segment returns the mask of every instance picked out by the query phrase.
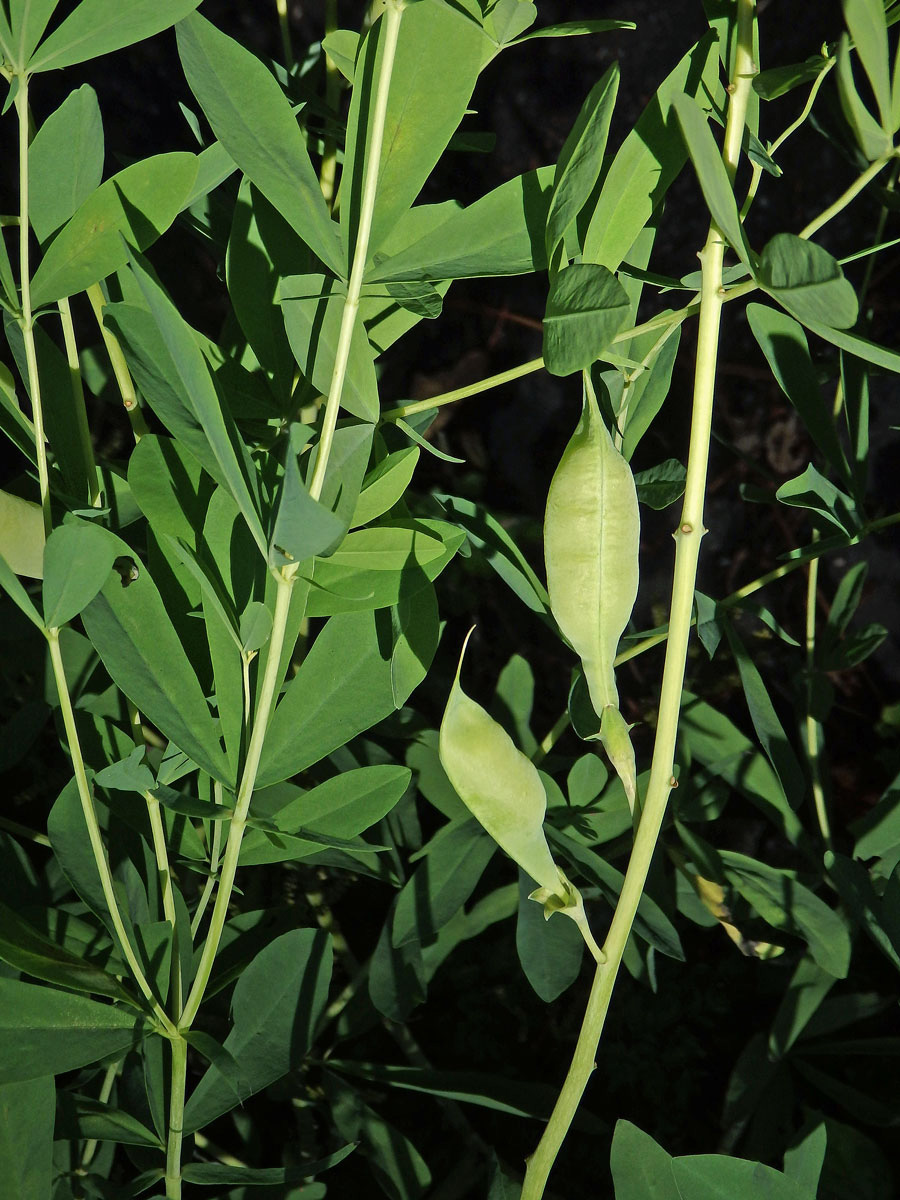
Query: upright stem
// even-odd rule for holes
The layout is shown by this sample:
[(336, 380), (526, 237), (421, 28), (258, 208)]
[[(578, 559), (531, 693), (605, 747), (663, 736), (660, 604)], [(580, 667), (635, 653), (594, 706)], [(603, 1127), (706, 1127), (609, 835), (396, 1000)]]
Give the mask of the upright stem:
[[(813, 798), (816, 816), (826, 851), (832, 848), (830, 826), (821, 767), (820, 725), (813, 715), (816, 627), (816, 610), (819, 558), (810, 561), (807, 584), (805, 644), (807, 673), (805, 729)], [(814, 531), (814, 540), (818, 540), (818, 531)]]
[(181, 1200), (182, 1195), (181, 1178), (181, 1158), (183, 1139), (183, 1124), (186, 1086), (187, 1042), (181, 1035), (176, 1035), (170, 1040), (172, 1060), (166, 1155), (165, 1182), (167, 1200)]
[(88, 498), (91, 506), (96, 507), (100, 502), (100, 488), (85, 404), (83, 383), (69, 299), (63, 297), (58, 302), (67, 359), (70, 375), (74, 410), (88, 487)]
[(34, 321), (31, 303), (29, 243), (29, 142), (28, 75), (22, 75), (15, 100), (19, 134), (19, 175), (20, 197), (19, 242), (20, 280), (22, 307), (20, 321), (25, 347), (29, 391), (32, 403), (39, 485), (45, 536), (49, 536), (52, 526), (50, 503), (49, 474), (40, 385), (33, 327)]
[[(320, 185), (324, 196), (329, 206), (333, 208), (336, 170), (336, 144), (333, 134), (325, 134), (323, 154), (320, 170)], [(325, 57), (325, 101), (330, 113), (337, 111), (339, 95), (339, 76), (337, 68), (326, 52)], [(325, 35), (333, 32), (338, 26), (337, 0), (325, 0)]]
[[(604, 949), (607, 961), (598, 964), (587, 1008), (570, 1069), (544, 1133), (528, 1164), (521, 1200), (539, 1200), (559, 1150), (595, 1065), (594, 1061), (614, 985), (655, 850), (674, 780), (674, 755), (690, 630), (700, 542), (705, 531), (703, 520), (721, 310), (723, 301), (722, 274), (725, 242), (713, 222), (700, 257), (702, 272), (691, 431), (685, 494), (681, 520), (675, 536), (676, 550), (668, 636), (657, 727), (649, 782), (630, 860)], [(752, 51), (754, 0), (738, 0), (737, 49), (723, 154), (730, 179), (734, 178), (744, 129), (747, 101), (754, 71)]]
[(353, 331), (356, 324), (372, 226), (391, 78), (402, 15), (401, 0), (390, 0), (381, 20), (385, 23), (383, 52), (374, 105), (363, 185), (358, 229), (347, 293), (344, 304), (335, 360), (315, 466), (309, 492), (316, 501), (321, 496), (341, 401)]
[(87, 295), (96, 318), (121, 396), (124, 407), (128, 415), (136, 442), (149, 431), (138, 401), (133, 381), (119, 342), (112, 332), (106, 327), (103, 318), (103, 311), (106, 301), (99, 283), (95, 283), (88, 288)]

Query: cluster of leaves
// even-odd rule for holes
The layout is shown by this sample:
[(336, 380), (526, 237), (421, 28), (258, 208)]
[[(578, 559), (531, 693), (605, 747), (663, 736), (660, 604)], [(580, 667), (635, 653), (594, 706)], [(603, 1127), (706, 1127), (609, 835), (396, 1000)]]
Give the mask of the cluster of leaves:
[[(777, 179), (776, 145), (759, 140), (761, 102), (804, 87), (813, 101), (832, 69), (858, 191), (886, 173), (885, 210), (893, 206), (900, 81), (888, 41), (900, 4), (845, 0), (847, 34), (804, 64), (765, 71), (755, 79), (744, 149), (753, 177), (741, 206), (712, 133), (726, 113), (737, 5), (707, 3), (710, 32), (684, 54), (619, 147), (607, 149), (620, 72), (611, 67), (590, 92), (556, 163), (518, 175), (470, 205), (416, 202), (443, 153), (453, 148), (480, 75), (527, 38), (598, 35), (631, 23), (596, 19), (540, 28), (530, 0), (396, 0), (362, 32), (334, 29), (298, 63), (263, 62), (194, 11), (198, 0), (12, 1), (0, 7), (0, 53), (19, 125), (21, 218), (0, 237), (0, 296), (11, 365), (0, 368), (0, 426), (17, 458), (16, 477), (0, 495), (0, 581), (7, 642), (0, 760), (13, 798), (0, 820), (0, 1172), (21, 1200), (180, 1195), (313, 1197), (364, 1185), (407, 1200), (458, 1174), (454, 1195), (516, 1196), (518, 1163), (497, 1163), (468, 1119), (470, 1111), (546, 1117), (558, 1082), (431, 1067), (405, 1025), (475, 941), (513, 939), (526, 984), (547, 1004), (580, 980), (584, 947), (578, 929), (527, 901), (535, 883), (505, 859), (453, 790), (438, 760), (438, 715), (416, 689), (446, 698), (453, 680), (431, 671), (441, 636), (441, 590), (495, 571), (526, 629), (548, 630), (571, 665), (540, 577), (494, 513), (462, 495), (423, 493), (414, 476), (442, 398), (390, 407), (378, 394), (381, 357), (421, 321), (437, 318), (454, 280), (548, 273), (542, 367), (562, 378), (586, 370), (623, 455), (629, 460), (666, 401), (683, 325), (699, 311), (697, 275), (665, 276), (650, 268), (666, 191), (690, 161), (713, 221), (735, 254), (725, 298), (764, 293), (745, 310), (754, 339), (815, 447), (816, 461), (773, 493), (748, 490), (746, 499), (803, 510), (811, 535), (772, 570), (772, 580), (891, 523), (869, 490), (869, 373), (900, 371), (900, 352), (871, 341), (844, 266), (812, 239), (832, 210), (754, 250), (745, 221), (764, 176)], [(638, 985), (651, 989), (691, 943), (716, 938), (719, 956), (746, 954), (784, 983), (767, 1030), (754, 1029), (732, 1072), (724, 1113), (727, 1146), (785, 1168), (722, 1155), (671, 1156), (632, 1124), (616, 1127), (610, 1164), (617, 1199), (767, 1195), (802, 1200), (821, 1194), (883, 1200), (892, 1186), (841, 1167), (880, 1155), (872, 1139), (832, 1115), (887, 1127), (897, 1113), (842, 1067), (855, 1056), (896, 1055), (897, 1037), (833, 1036), (882, 1011), (896, 984), (854, 985), (851, 955), (900, 970), (900, 790), (894, 780), (870, 815), (849, 830), (830, 827), (824, 752), (835, 676), (876, 651), (887, 631), (854, 622), (867, 574), (859, 563), (838, 582), (823, 629), (808, 624), (806, 655), (749, 587), (730, 596), (695, 595), (697, 635), (711, 658), (732, 663), (747, 701), (740, 718), (688, 691), (678, 732), (678, 789), (623, 961)], [(538, 743), (532, 727), (535, 675), (519, 654), (502, 671), (491, 708), (524, 753), (541, 764), (548, 843), (602, 929), (620, 894), (633, 831), (628, 797), (591, 745)], [(44, 73), (107, 55), (172, 26), (196, 110), (187, 112), (200, 151), (159, 153), (102, 178), (106, 153), (97, 95), (82, 85), (34, 131), (27, 100)], [(218, 338), (204, 336), (177, 307), (146, 253), (176, 223), (220, 264), (229, 312)], [(797, 655), (796, 737), (748, 649), (747, 624), (758, 619)], [(125, 460), (98, 458), (87, 424), (84, 389), (119, 400), (136, 442)], [(736, 850), (720, 817), (757, 810), (782, 865)], [(685, 467), (671, 458), (637, 475), (639, 499), (662, 510), (681, 497)], [(423, 1158), (403, 1093), (429, 1096), (453, 1135)], [(577, 669), (560, 726), (590, 740), (599, 724)], [(620, 659), (663, 641), (666, 628), (627, 633)], [(658, 295), (686, 291), (684, 308), (662, 310)]]

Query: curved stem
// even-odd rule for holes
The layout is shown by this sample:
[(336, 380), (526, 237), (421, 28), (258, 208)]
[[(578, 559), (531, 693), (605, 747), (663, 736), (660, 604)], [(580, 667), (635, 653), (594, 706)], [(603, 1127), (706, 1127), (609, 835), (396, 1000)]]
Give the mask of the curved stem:
[(347, 293), (345, 298), (332, 377), (326, 404), (321, 435), (309, 491), (315, 501), (321, 496), (339, 412), (353, 332), (356, 324), (372, 226), (390, 86), (402, 12), (400, 0), (390, 0), (381, 19), (385, 22), (384, 43), (368, 144), (358, 229)]
[[(682, 517), (675, 536), (676, 548), (669, 627), (658, 719), (649, 782), (624, 882), (603, 950), (607, 961), (599, 963), (570, 1069), (543, 1135), (528, 1165), (520, 1200), (539, 1200), (590, 1076), (614, 985), (656, 848), (674, 778), (674, 756), (692, 615), (700, 542), (704, 534), (703, 518), (722, 302), (722, 270), (726, 243), (713, 221), (700, 257), (702, 282), (689, 454)], [(744, 129), (747, 103), (753, 74), (753, 21), (755, 0), (738, 0), (736, 57), (723, 154), (730, 179), (734, 178)]]
[(98, 507), (100, 503), (100, 488), (85, 404), (83, 383), (69, 298), (62, 298), (58, 303), (71, 382), (74, 410), (88, 487), (88, 499), (91, 507)]
[(107, 304), (99, 283), (95, 283), (87, 289), (87, 295), (92, 307), (120, 393), (124, 407), (128, 415), (136, 443), (149, 431), (138, 401), (133, 381), (120, 345), (116, 337), (105, 325), (103, 318), (103, 309)]
[(810, 238), (852, 202), (898, 153), (896, 147), (873, 161), (839, 197), (801, 230), (798, 236), (804, 239)]

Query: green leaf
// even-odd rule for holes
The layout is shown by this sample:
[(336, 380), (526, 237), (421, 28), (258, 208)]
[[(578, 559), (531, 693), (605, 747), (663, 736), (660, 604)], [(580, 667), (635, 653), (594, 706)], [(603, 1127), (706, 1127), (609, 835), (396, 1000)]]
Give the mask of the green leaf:
[(53, 1149), (56, 1094), (54, 1079), (49, 1075), (0, 1085), (0, 1176), (9, 1195), (17, 1200), (46, 1200), (51, 1194), (53, 1179)]
[(427, 943), (434, 940), (438, 932), (461, 910), (479, 882), (497, 846), (473, 817), (463, 821), (443, 826), (425, 847), (414, 856), (419, 864), (399, 893), (393, 915), (391, 938), (394, 947), (399, 948), (412, 941)]
[(494, 0), (493, 4), (487, 5), (484, 20), (485, 31), (497, 45), (498, 49), (502, 49), (506, 45), (513, 44), (515, 39), (533, 24), (537, 17), (537, 8), (528, 0)]
[(852, 499), (821, 475), (811, 463), (802, 474), (781, 485), (776, 492), (776, 498), (786, 505), (808, 509), (850, 538), (856, 535), (860, 522)]
[(419, 458), (420, 451), (416, 445), (388, 454), (366, 475), (356, 503), (350, 525), (351, 529), (362, 526), (381, 516), (400, 500), (409, 485)]
[(121, 543), (100, 526), (80, 521), (58, 526), (48, 538), (44, 553), (43, 601), (45, 625), (49, 628), (59, 628), (73, 619), (91, 602), (109, 578), (115, 560), (119, 555)]
[[(303, 375), (323, 396), (329, 394), (343, 316), (345, 295), (336, 282), (323, 275), (289, 276), (282, 281), (279, 292), (285, 327), (292, 351)], [(341, 407), (364, 421), (375, 421), (379, 413), (378, 390), (373, 354), (362, 320), (357, 313), (353, 326), (349, 355), (341, 399)]]
[(0, 959), (29, 976), (70, 989), (104, 996), (134, 1004), (133, 998), (117, 979), (85, 958), (72, 953), (25, 921), (12, 909), (0, 902)]
[(516, 927), (516, 947), (520, 965), (531, 987), (544, 1003), (550, 1003), (567, 990), (579, 976), (585, 940), (574, 921), (547, 921), (541, 907), (528, 898), (534, 890), (534, 881), (520, 869), (518, 915)]
[(440, 637), (441, 625), (435, 588), (427, 584), (407, 596), (402, 594), (391, 610), (392, 630), (394, 641), (391, 659), (391, 676), (395, 707), (401, 708), (412, 693), (426, 677), (434, 657)]
[(807, 943), (813, 957), (820, 967), (837, 978), (846, 978), (851, 949), (847, 927), (842, 917), (811, 891), (798, 882), (795, 872), (774, 868), (736, 852), (720, 850), (719, 854), (731, 883), (771, 926), (801, 936)]
[(780, 387), (800, 416), (806, 428), (829, 464), (846, 480), (848, 476), (847, 462), (835, 429), (834, 421), (824, 400), (802, 327), (788, 315), (765, 305), (750, 303), (746, 309), (748, 323)]
[(544, 241), (544, 232), (550, 201), (553, 167), (544, 167), (510, 180), (459, 212), (392, 257), (374, 260), (368, 269), (366, 278), (369, 282), (399, 280), (439, 280), (515, 275), (545, 268), (547, 263)]
[(772, 1061), (778, 1061), (787, 1055), (821, 1005), (836, 982), (835, 977), (825, 971), (807, 954), (801, 958), (783, 995), (771, 1027), (768, 1043), (769, 1055)]
[(351, 84), (353, 81), (361, 37), (358, 32), (346, 29), (334, 29), (322, 39), (322, 47), (332, 62)]
[(251, 600), (240, 617), (239, 631), (241, 640), (241, 648), (244, 653), (252, 653), (257, 651), (265, 645), (271, 635), (273, 624), (272, 615), (263, 603)]
[(811, 1196), (816, 1196), (827, 1149), (828, 1136), (825, 1122), (819, 1119), (801, 1140), (785, 1151), (784, 1160), (785, 1175), (794, 1181), (798, 1186), (807, 1190)]
[[(216, 727), (198, 681), (146, 566), (137, 564), (138, 576), (126, 583), (115, 570), (102, 589), (81, 615), (86, 631), (113, 680), (143, 714), (213, 777), (229, 783), (229, 774)], [(126, 543), (119, 541), (120, 554), (133, 564), (134, 558)]]
[(630, 301), (623, 287), (605, 267), (586, 262), (571, 265), (552, 279), (543, 325), (543, 355), (547, 369), (551, 374), (562, 376), (587, 368), (603, 354), (626, 323), (630, 312)]
[(696, 43), (661, 84), (650, 102), (619, 148), (607, 173), (583, 241), (583, 261), (602, 264), (612, 271), (617, 270), (684, 165), (686, 154), (682, 139), (676, 134), (672, 105), (675, 98), (684, 94), (698, 97), (703, 103), (717, 88), (719, 63), (715, 36), (711, 32)]
[[(368, 253), (371, 260), (402, 215), (411, 207), (466, 112), (485, 55), (486, 39), (479, 26), (446, 4), (424, 3), (406, 7), (400, 23), (388, 98)], [(344, 256), (349, 262), (355, 249), (361, 195), (371, 139), (371, 123), (375, 107), (374, 91), (381, 74), (385, 21), (374, 22), (360, 50), (348, 116), (340, 214)]]
[(108, 789), (139, 792), (152, 791), (156, 786), (156, 779), (150, 768), (144, 764), (146, 749), (143, 743), (134, 748), (128, 756), (97, 772), (95, 776), (95, 782)]
[(120, 5), (109, 0), (81, 0), (76, 8), (43, 43), (28, 64), (29, 73), (59, 69), (106, 55), (154, 35), (176, 23), (197, 7), (199, 0), (129, 0), (128, 5)]
[(889, 45), (883, 0), (842, 0), (844, 19), (872, 89), (881, 118), (882, 128), (887, 132), (893, 129), (891, 113), (891, 87), (889, 67)]
[(77, 1093), (60, 1092), (56, 1137), (92, 1139), (164, 1150), (164, 1142), (144, 1124), (124, 1110)]
[(870, 875), (862, 864), (839, 854), (829, 853), (826, 859), (826, 868), (838, 891), (844, 904), (854, 919), (896, 969), (900, 970), (900, 920), (892, 900), (896, 901), (897, 887), (886, 889), (884, 896), (879, 896), (872, 883)]
[(142, 250), (154, 242), (172, 223), (182, 208), (196, 177), (197, 161), (194, 155), (182, 151), (154, 156), (134, 163), (103, 183), (85, 199), (53, 240), (35, 272), (32, 282), (32, 304), (37, 308), (84, 290), (117, 271), (128, 261), (129, 246)]
[(892, 139), (868, 110), (860, 96), (855, 84), (848, 36), (843, 34), (838, 45), (836, 74), (841, 107), (859, 148), (870, 162), (890, 152)]
[(548, 262), (552, 260), (554, 251), (590, 197), (600, 174), (619, 83), (618, 63), (613, 63), (591, 90), (563, 146), (555, 169), (553, 187), (546, 225), (545, 242)]
[(132, 494), (158, 537), (165, 533), (182, 540), (196, 549), (197, 531), (202, 529), (214, 484), (210, 476), (205, 476), (200, 463), (181, 441), (146, 433), (132, 451), (128, 464), (128, 481)]
[(628, 1121), (619, 1120), (616, 1125), (611, 1148), (610, 1165), (615, 1187), (615, 1200), (687, 1200), (676, 1184), (672, 1171), (673, 1158), (653, 1138)]
[(184, 1112), (185, 1132), (198, 1130), (245, 1099), (302, 1064), (327, 998), (332, 966), (331, 938), (319, 930), (295, 929), (276, 938), (259, 953), (240, 975), (232, 1000), (233, 1025), (223, 1047), (233, 1057), (242, 1074), (238, 1096), (231, 1082), (224, 1080), (215, 1067), (211, 1067), (192, 1093)]
[(28, 1080), (61, 1073), (93, 1063), (106, 1056), (125, 1054), (147, 1031), (143, 1021), (132, 1009), (124, 1009), (76, 995), (0, 976), (0, 1083)]
[(815, 1200), (815, 1193), (803, 1188), (781, 1173), (760, 1163), (713, 1154), (680, 1157), (672, 1161), (671, 1168), (676, 1186), (687, 1200)]
[(344, 522), (311, 495), (303, 481), (298, 464), (298, 456), (307, 439), (300, 432), (304, 427), (295, 425), (290, 428), (285, 454), (284, 475), (276, 510), (271, 539), (270, 562), (277, 566), (286, 561), (303, 561), (314, 556), (330, 554), (340, 544), (347, 530)]
[(183, 320), (174, 305), (144, 265), (132, 258), (131, 265), (148, 308), (155, 322), (167, 361), (163, 368), (178, 389), (178, 394), (196, 426), (201, 429), (215, 462), (216, 474), (228, 489), (236, 502), (258, 547), (266, 556), (267, 545), (257, 508), (258, 485), (256, 471), (248, 450), (238, 435), (230, 415), (221, 404), (207, 365), (191, 329)]
[(195, 13), (177, 26), (178, 49), (187, 80), (215, 134), (233, 160), (322, 261), (339, 277), (347, 272), (346, 259), (341, 250), (337, 226), (332, 221), (302, 135), (288, 101), (272, 74), (254, 55)]
[(101, 182), (104, 156), (104, 139), (101, 115), (96, 94), (90, 86), (84, 84), (70, 94), (55, 112), (42, 124), (29, 148), (29, 220), (39, 241), (44, 242), (70, 218)]
[(657, 466), (636, 473), (634, 479), (639, 501), (656, 510), (661, 510), (673, 503), (685, 493), (686, 470), (682, 463), (674, 459), (667, 459)]
[(363, 612), (332, 617), (321, 631), (277, 707), (266, 738), (256, 786), (262, 788), (295, 775), (394, 711), (389, 648), (384, 649), (375, 615)]
[[(0, 552), (5, 568), (10, 574), (9, 581), (0, 579), (6, 590), (28, 616), (31, 604), (14, 575), (21, 575), (40, 579), (43, 574), (44, 528), (41, 505), (0, 490)], [(23, 606), (20, 597), (24, 597), (27, 607)], [(43, 624), (38, 617), (37, 624)]]
[(818, 54), (808, 58), (802, 63), (765, 70), (756, 75), (753, 80), (753, 88), (763, 99), (772, 100), (803, 84), (814, 80), (823, 70), (830, 60)]
[(579, 21), (565, 22), (543, 27), (525, 34), (515, 39), (511, 44), (518, 44), (531, 39), (566, 37), (620, 30), (629, 30), (637, 28), (634, 22), (619, 20), (585, 20)]
[(687, 96), (674, 97), (673, 106), (708, 209), (717, 227), (744, 263), (751, 265), (753, 257), (743, 230), (733, 190), (720, 151), (710, 130), (706, 115), (697, 103)]
[(361, 1154), (368, 1159), (371, 1173), (384, 1193), (399, 1200), (421, 1200), (431, 1185), (431, 1172), (413, 1144), (403, 1133), (365, 1103), (360, 1092), (332, 1073), (325, 1071), (324, 1082), (331, 1117), (340, 1135), (359, 1144)]
[(806, 328), (825, 340), (865, 361), (894, 373), (900, 373), (900, 353), (878, 344), (849, 331), (836, 329), (806, 315), (797, 315)]
[(786, 309), (804, 323), (808, 319), (841, 329), (853, 326), (858, 318), (858, 303), (852, 284), (845, 278), (841, 266), (830, 254), (817, 244), (788, 233), (778, 233), (765, 245), (759, 260), (756, 273), (760, 285)]
[(729, 644), (739, 672), (741, 683), (755, 731), (778, 777), (789, 803), (795, 808), (799, 807), (806, 793), (807, 787), (804, 773), (779, 720), (761, 675), (747, 652), (746, 648), (730, 622), (726, 622), (725, 629)]
[[(642, 371), (630, 386), (622, 451), (624, 457), (630, 461), (637, 446), (661, 408), (670, 390), (672, 375), (681, 339), (680, 326), (666, 341), (654, 358), (648, 370)], [(628, 353), (641, 355), (636, 338), (629, 346)]]
[(318, 1200), (326, 1194), (324, 1186), (320, 1184), (308, 1185), (308, 1180), (338, 1164), (356, 1149), (356, 1145), (351, 1143), (323, 1158), (295, 1167), (254, 1168), (233, 1166), (220, 1163), (187, 1163), (182, 1170), (182, 1179), (195, 1185), (236, 1187), (281, 1186), (289, 1184), (307, 1184), (302, 1189), (302, 1200)]

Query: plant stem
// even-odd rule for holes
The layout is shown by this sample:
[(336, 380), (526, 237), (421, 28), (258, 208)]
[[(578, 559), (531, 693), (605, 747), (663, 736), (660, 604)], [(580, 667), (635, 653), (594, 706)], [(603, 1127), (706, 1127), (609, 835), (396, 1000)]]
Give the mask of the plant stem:
[(59, 644), (59, 629), (51, 628), (46, 631), (50, 656), (75, 777), (89, 838), (103, 893), (122, 953), (141, 992), (164, 1029), (171, 1035), (176, 1029), (152, 992), (126, 932), (114, 889), (112, 877), (87, 775)]
[[(218, 871), (222, 829), (222, 822), (216, 819), (212, 823), (212, 842), (210, 850), (210, 872), (205, 882), (191, 925), (192, 936), (196, 937), (206, 908), (215, 885)], [(216, 783), (215, 786), (218, 791), (216, 802), (221, 804), (221, 784)]]
[[(336, 142), (333, 134), (326, 134), (324, 140), (323, 155), (320, 170), (320, 185), (326, 201), (331, 208), (334, 204), (336, 165)], [(325, 103), (330, 112), (337, 114), (339, 97), (339, 75), (336, 65), (325, 52)], [(338, 27), (337, 0), (325, 0), (325, 32), (326, 36)]]
[(186, 1082), (187, 1043), (183, 1036), (177, 1035), (170, 1039), (172, 1062), (166, 1155), (165, 1182), (167, 1200), (181, 1200), (182, 1193), (181, 1182), (181, 1159)]
[(276, 5), (282, 44), (285, 66), (289, 73), (294, 64), (294, 57), (292, 48), (287, 6), (287, 0), (276, 0)]
[(116, 337), (105, 325), (103, 318), (103, 309), (107, 304), (99, 283), (95, 283), (87, 289), (87, 295), (93, 309), (120, 393), (124, 407), (128, 415), (136, 443), (149, 431), (138, 401), (133, 381), (120, 345)]
[(353, 332), (356, 324), (372, 226), (391, 78), (402, 15), (401, 0), (390, 0), (381, 19), (384, 23), (384, 43), (368, 144), (356, 242), (343, 310), (334, 365), (315, 464), (309, 490), (314, 500), (318, 500), (322, 492), (342, 395)]
[(827, 223), (840, 213), (871, 182), (898, 153), (895, 147), (872, 162), (839, 197), (801, 230), (798, 236), (804, 239), (809, 239)]
[[(701, 256), (702, 278), (690, 442), (685, 493), (680, 525), (675, 535), (676, 549), (668, 636), (656, 734), (649, 782), (629, 864), (604, 948), (606, 961), (598, 965), (571, 1066), (541, 1140), (528, 1164), (520, 1200), (539, 1200), (591, 1074), (611, 995), (652, 861), (674, 780), (674, 756), (690, 630), (700, 542), (704, 533), (703, 518), (723, 291), (721, 276), (726, 242), (713, 222)], [(737, 0), (737, 53), (722, 156), (732, 182), (736, 171), (745, 122), (747, 102), (753, 74), (753, 21), (755, 0)]]
[(465, 386), (428, 399), (408, 402), (385, 411), (382, 415), (384, 420), (389, 421), (406, 418), (421, 412), (441, 407), (494, 388), (544, 368), (544, 361), (541, 357)]
[[(104, 1104), (108, 1102), (118, 1071), (121, 1062), (116, 1061), (108, 1065), (105, 1072), (98, 1097), (99, 1102)], [(91, 1138), (85, 1141), (81, 1157), (80, 1165), (81, 1171), (86, 1171), (94, 1157), (99, 1143), (99, 1139)]]
[[(816, 815), (826, 851), (832, 849), (831, 833), (821, 766), (820, 726), (812, 712), (814, 689), (816, 628), (816, 608), (819, 558), (810, 561), (807, 582), (805, 644), (807, 673), (805, 727), (807, 755), (810, 771), (812, 793)], [(819, 533), (815, 530), (813, 536), (816, 541)]]
[(86, 477), (88, 485), (88, 501), (93, 508), (100, 505), (100, 488), (85, 404), (83, 385), (69, 298), (62, 298), (58, 302), (71, 383), (74, 408)]
[(19, 176), (20, 198), (19, 239), (20, 280), (22, 311), (19, 322), (23, 335), (26, 358), (29, 392), (31, 397), (40, 495), (45, 537), (51, 533), (52, 524), (46, 439), (44, 427), (40, 384), (33, 327), (34, 321), (31, 304), (29, 244), (29, 139), (28, 74), (21, 76), (15, 100), (19, 134)]
[(179, 1023), (179, 1030), (189, 1030), (206, 990), (226, 919), (235, 877), (239, 853), (267, 729), (275, 703), (282, 651), (294, 576), (279, 572), (270, 649), (260, 690), (256, 713), (224, 853), (220, 879), (207, 936), (196, 975)]

